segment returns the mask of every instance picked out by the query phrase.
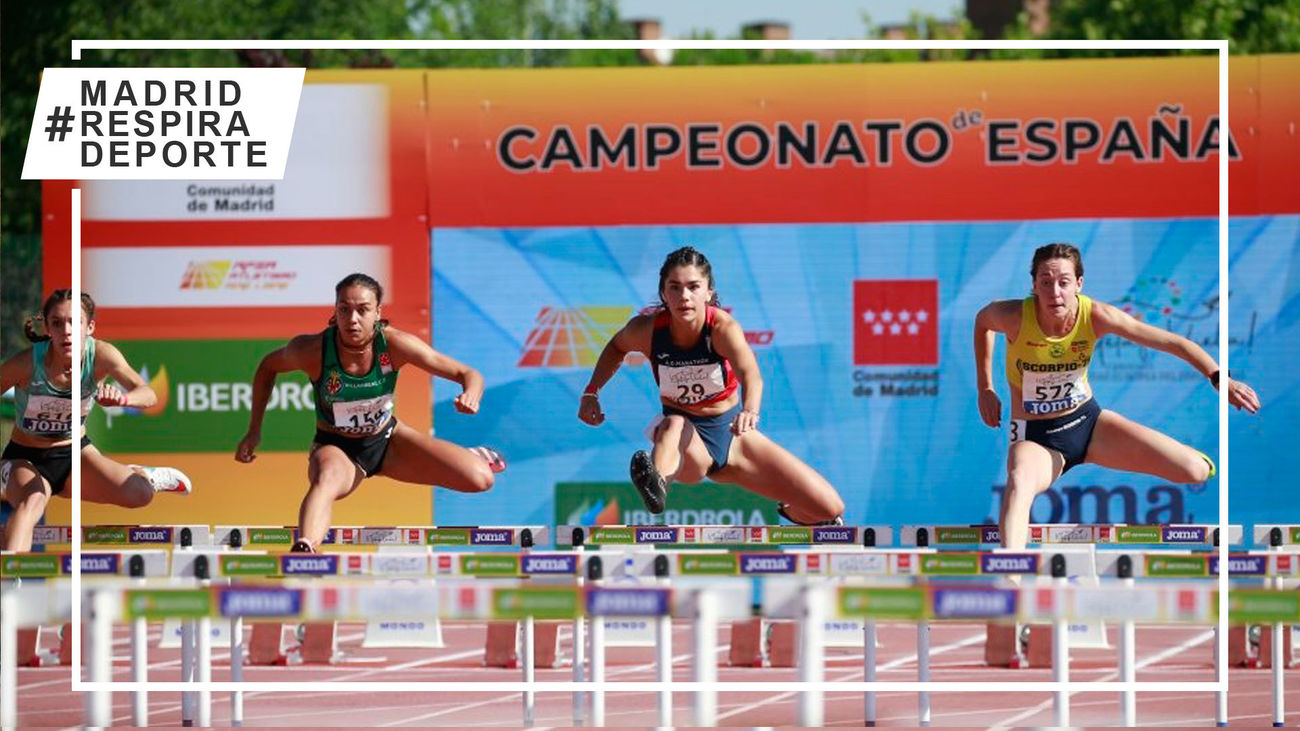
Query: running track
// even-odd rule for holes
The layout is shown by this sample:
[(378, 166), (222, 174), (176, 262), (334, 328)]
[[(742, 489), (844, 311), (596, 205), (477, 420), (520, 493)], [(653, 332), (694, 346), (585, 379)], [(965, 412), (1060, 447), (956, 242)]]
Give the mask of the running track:
[[(319, 682), (327, 688), (329, 681), (483, 681), (485, 692), (417, 693), (245, 692), (244, 717), (246, 726), (520, 726), (522, 715), (521, 694), (490, 691), (491, 681), (520, 681), (520, 671), (482, 667), (483, 623), (444, 623), (446, 647), (434, 650), (360, 648), (361, 624), (342, 625), (339, 645), (348, 657), (334, 666), (245, 667), (245, 681)], [(931, 693), (933, 726), (1048, 726), (1053, 722), (1050, 693), (1015, 691), (1016, 682), (1050, 680), (1050, 669), (991, 669), (982, 664), (983, 626), (949, 624), (932, 626), (932, 676), (935, 681), (990, 681), (1007, 683), (1008, 693)], [(781, 682), (795, 680), (794, 669), (731, 668), (725, 664), (729, 631), (725, 622), (719, 636), (719, 681), (773, 682), (771, 693), (719, 692), (718, 725), (755, 727), (796, 725), (798, 694), (782, 690)], [(1213, 681), (1212, 634), (1208, 628), (1138, 627), (1138, 681)], [(69, 690), (70, 670), (59, 666), (19, 670), (19, 726), (76, 727), (81, 723), (83, 699)], [(1151, 692), (1138, 694), (1138, 723), (1144, 726), (1213, 726), (1214, 696), (1208, 692)], [(1230, 672), (1229, 719), (1233, 726), (1268, 726), (1271, 721), (1271, 678), (1268, 670), (1235, 669)], [(908, 624), (881, 624), (878, 680), (909, 681), (916, 680), (915, 632)], [(606, 726), (652, 726), (657, 723), (656, 694), (606, 692)], [(1070, 718), (1076, 726), (1114, 726), (1118, 716), (1117, 692), (1073, 693)], [(617, 648), (610, 651), (606, 672), (609, 680), (653, 681), (653, 648)], [(1071, 680), (1116, 681), (1113, 650), (1075, 650), (1071, 667)], [(916, 726), (916, 693), (877, 693), (879, 726)], [(861, 692), (827, 692), (825, 725), (862, 727)], [(570, 693), (537, 693), (538, 727), (563, 727), (572, 725)], [(862, 681), (861, 651), (827, 649), (827, 681)], [(156, 649), (157, 627), (150, 634), (150, 680), (179, 680), (179, 651)], [(181, 719), (179, 693), (151, 692), (150, 725), (179, 727)], [(680, 621), (674, 628), (674, 680), (690, 681), (690, 624)], [(115, 636), (114, 679), (129, 680), (127, 629), (119, 627)], [(691, 692), (674, 693), (675, 724), (692, 725)], [(114, 725), (131, 725), (130, 693), (114, 693)], [(229, 726), (229, 694), (213, 693), (213, 725)], [(572, 681), (571, 667), (537, 670), (539, 690), (549, 681)], [(227, 681), (228, 652), (214, 647), (213, 681)], [(1287, 697), (1287, 708), (1300, 709), (1300, 681)], [(561, 656), (572, 657), (567, 635), (562, 633)]]

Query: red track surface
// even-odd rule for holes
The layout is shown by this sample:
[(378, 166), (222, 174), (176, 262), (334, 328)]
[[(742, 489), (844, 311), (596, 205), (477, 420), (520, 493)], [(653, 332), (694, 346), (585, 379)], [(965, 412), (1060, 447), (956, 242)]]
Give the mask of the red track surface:
[[(361, 625), (343, 625), (339, 641), (347, 660), (333, 666), (245, 667), (245, 681), (320, 682), (322, 692), (244, 692), (244, 721), (247, 726), (520, 726), (522, 715), (521, 694), (490, 691), (492, 681), (521, 681), (521, 671), (481, 667), (484, 624), (444, 624), (445, 649), (360, 649)], [(933, 726), (1044, 726), (1052, 724), (1051, 694), (1015, 690), (1018, 682), (1050, 680), (1050, 669), (991, 669), (982, 663), (983, 627), (979, 625), (935, 625), (932, 630), (931, 676), (934, 681), (986, 681), (1006, 683), (1007, 693), (931, 693)], [(718, 724), (730, 726), (777, 726), (797, 724), (797, 696), (780, 685), (796, 678), (793, 668), (733, 668), (726, 665), (728, 629), (720, 631), (719, 681), (773, 682), (771, 693), (719, 691)], [(1213, 681), (1212, 636), (1208, 629), (1177, 627), (1138, 628), (1138, 681)], [(70, 669), (63, 667), (19, 669), (19, 726), (73, 727), (81, 724), (84, 698), (69, 691)], [(1213, 726), (1214, 693), (1200, 691), (1138, 693), (1138, 722), (1144, 726)], [(1271, 721), (1271, 678), (1268, 670), (1236, 670), (1230, 672), (1229, 716), (1232, 726), (1268, 726)], [(915, 632), (911, 626), (881, 625), (878, 679), (890, 681), (916, 681)], [(330, 680), (386, 682), (483, 681), (485, 692), (374, 693), (328, 692)], [(606, 725), (653, 727), (657, 721), (655, 693), (607, 692)], [(1117, 692), (1074, 693), (1070, 702), (1075, 726), (1114, 726), (1119, 717)], [(652, 648), (615, 648), (607, 656), (607, 677), (611, 680), (653, 681)], [(1071, 680), (1116, 680), (1114, 650), (1074, 650)], [(881, 726), (916, 726), (916, 693), (878, 693), (878, 719)], [(862, 693), (826, 693), (825, 725), (862, 726)], [(537, 727), (572, 726), (572, 696), (563, 692), (537, 693)], [(862, 681), (861, 651), (828, 649), (826, 681)], [(179, 727), (181, 720), (179, 693), (151, 692), (150, 725)], [(154, 627), (149, 656), (151, 681), (179, 681), (179, 650), (157, 650)], [(690, 627), (679, 622), (674, 632), (675, 680), (690, 681)], [(129, 680), (127, 631), (119, 627), (115, 644), (114, 679)], [(131, 725), (131, 693), (114, 693), (114, 725)], [(674, 694), (674, 722), (692, 725), (692, 693)], [(229, 725), (229, 693), (213, 693), (213, 725)], [(213, 681), (228, 681), (228, 653), (214, 647)], [(539, 691), (550, 681), (571, 681), (572, 669), (537, 670)], [(1300, 678), (1286, 700), (1289, 708), (1300, 708)], [(561, 645), (562, 656), (572, 657), (566, 636)]]

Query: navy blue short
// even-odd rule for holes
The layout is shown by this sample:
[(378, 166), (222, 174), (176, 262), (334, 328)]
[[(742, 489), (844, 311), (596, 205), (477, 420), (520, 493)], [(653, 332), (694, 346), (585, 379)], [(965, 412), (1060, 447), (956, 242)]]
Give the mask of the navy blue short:
[(705, 474), (711, 475), (727, 465), (730, 446), (734, 437), (731, 426), (736, 416), (742, 409), (739, 400), (735, 406), (723, 413), (713, 416), (700, 416), (666, 405), (662, 406), (664, 416), (679, 415), (684, 417), (692, 424), (705, 445), (708, 453), (712, 459), (712, 464)]
[[(1063, 472), (1085, 461), (1095, 427), (1102, 409), (1094, 399), (1090, 399), (1074, 411), (1062, 416), (1038, 420), (1018, 420), (1013, 422), (1012, 442), (1024, 440), (1031, 441), (1060, 453), (1066, 458)], [(1014, 431), (1022, 428), (1025, 433), (1018, 438)]]

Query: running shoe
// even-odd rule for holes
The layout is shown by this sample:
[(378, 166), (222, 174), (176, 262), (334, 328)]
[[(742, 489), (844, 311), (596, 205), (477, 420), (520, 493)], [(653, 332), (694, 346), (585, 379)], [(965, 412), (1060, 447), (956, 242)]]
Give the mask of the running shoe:
[(147, 467), (136, 465), (128, 465), (131, 469), (136, 470), (144, 475), (156, 493), (166, 492), (187, 495), (192, 494), (192, 482), (182, 471), (169, 467)]
[(844, 522), (841, 515), (829, 520), (811, 524), (804, 524), (793, 519), (786, 511), (786, 503), (778, 503), (777, 510), (778, 514), (786, 520), (797, 525), (826, 526), (843, 526)]
[(630, 477), (648, 511), (653, 514), (660, 514), (665, 510), (667, 485), (665, 479), (659, 474), (647, 452), (639, 449), (632, 457), (630, 465)]
[(1214, 461), (1209, 456), (1202, 452), (1197, 451), (1197, 454), (1203, 458), (1207, 463), (1210, 469), (1209, 473), (1206, 479), (1206, 481), (1213, 478), (1217, 473), (1217, 468)]
[(486, 461), (493, 473), (501, 473), (505, 471), (507, 467), (506, 459), (497, 451), (491, 447), (483, 446), (469, 447), (468, 450)]
[(304, 539), (299, 539), (295, 541), (290, 549), (290, 552), (297, 553), (317, 553), (309, 542)]

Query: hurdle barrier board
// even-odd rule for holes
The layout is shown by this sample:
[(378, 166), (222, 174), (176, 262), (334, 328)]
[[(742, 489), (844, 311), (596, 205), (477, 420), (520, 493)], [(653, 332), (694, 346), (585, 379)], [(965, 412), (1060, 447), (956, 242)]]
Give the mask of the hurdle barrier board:
[[(395, 619), (430, 617), (459, 620), (572, 619), (581, 616), (693, 616), (693, 592), (716, 589), (727, 600), (720, 617), (749, 617), (751, 589), (748, 580), (680, 581), (671, 586), (615, 587), (568, 584), (540, 585), (518, 580), (487, 582), (461, 579), (429, 584), (378, 586), (363, 583), (290, 580), (278, 585), (136, 586), (86, 583), (82, 593), (109, 592), (115, 595), (113, 621), (207, 618), (296, 619), (303, 621), (363, 621), (373, 616)], [(978, 584), (938, 582), (914, 586), (834, 586), (836, 617), (877, 620), (926, 620), (1047, 622), (1057, 619), (1136, 619), (1144, 623), (1209, 624), (1217, 621), (1217, 587), (1202, 583), (1133, 587), (1116, 585), (1007, 587)], [(1233, 587), (1229, 594), (1230, 621), (1234, 623), (1300, 623), (1300, 592)], [(65, 578), (6, 589), (20, 595), (17, 625), (37, 624), (69, 618), (71, 581)], [(770, 576), (763, 585), (762, 611), (780, 619), (801, 617), (795, 599), (810, 583)]]
[[(1001, 543), (997, 525), (903, 525), (898, 530), (888, 525), (849, 526), (623, 525), (489, 526), (349, 526), (330, 528), (323, 545), (395, 545), (449, 547), (509, 547), (530, 548), (554, 544), (558, 549), (588, 545), (725, 546), (776, 545), (807, 545), (881, 547), (911, 547), (992, 546)], [(94, 545), (171, 545), (179, 547), (217, 545), (261, 547), (290, 546), (299, 536), (295, 526), (211, 526), (197, 525), (108, 525), (82, 526), (82, 542)], [(1215, 546), (1220, 526), (1213, 524), (1031, 524), (1027, 541), (1031, 544), (1157, 545), (1178, 547)], [(1280, 538), (1282, 546), (1300, 545), (1300, 525), (1262, 524), (1253, 527), (1253, 544), (1264, 548)], [(71, 543), (71, 526), (43, 525), (34, 528), (34, 543), (64, 545)], [(1228, 545), (1241, 546), (1245, 534), (1241, 525), (1230, 525)]]
[[(329, 545), (381, 546), (386, 545), (456, 547), (507, 547), (528, 548), (551, 543), (551, 529), (547, 526), (453, 526), (447, 527), (421, 526), (366, 527), (362, 526), (330, 528), (322, 544)], [(213, 539), (216, 545), (261, 547), (290, 546), (299, 536), (298, 528), (290, 526), (216, 526), (213, 530)]]
[[(312, 554), (202, 548), (170, 554), (170, 576), (194, 577), (203, 563), (207, 578), (377, 577), (406, 578), (562, 578), (580, 575), (594, 558), (602, 561), (604, 579), (638, 581), (651, 578), (704, 576), (727, 577), (786, 575), (837, 578), (862, 577), (952, 578), (1021, 575), (1050, 576), (1050, 558), (1061, 555), (1068, 575), (1078, 577), (1212, 578), (1218, 576), (1219, 560), (1217, 553), (1148, 549), (1091, 551), (1092, 545), (1019, 551), (938, 551), (931, 549), (860, 549), (853, 551), (758, 551), (680, 550), (669, 553), (604, 547), (598, 551), (455, 553), (425, 551), (364, 553), (337, 552)], [(1229, 564), (1232, 577), (1300, 578), (1300, 558), (1284, 552), (1251, 551), (1230, 553)], [(167, 575), (168, 551), (139, 550), (116, 552), (83, 552), (84, 572), (126, 575), (125, 563), (132, 555), (145, 558), (149, 576)], [(70, 572), (70, 553), (52, 554), (6, 554), (0, 562), (0, 575), (59, 577)]]
[[(1030, 524), (1028, 536), (1028, 544), (1165, 545), (1184, 547), (1217, 545), (1219, 526), (1212, 524), (1129, 525), (1123, 524)], [(940, 547), (949, 546), (996, 545), (1001, 543), (999, 528), (995, 525), (903, 525), (899, 531), (900, 545)], [(1241, 545), (1243, 538), (1242, 525), (1230, 525), (1228, 545)]]
[[(179, 525), (82, 525), (81, 543), (93, 545), (167, 545), (178, 547), (210, 545), (212, 541), (212, 530), (210, 526), (197, 524)], [(40, 525), (33, 528), (33, 544), (70, 544), (72, 540), (72, 527), (64, 525)]]
[(245, 550), (220, 552), (199, 550), (173, 560), (190, 569), (186, 575), (193, 575), (193, 567), (199, 561), (206, 561), (213, 578), (339, 577), (353, 576), (403, 578), (418, 577), (453, 577), (510, 578), (575, 576), (581, 568), (581, 557), (574, 553), (430, 553), (427, 549), (423, 552), (381, 553), (359, 553), (337, 552), (312, 554), (294, 553), (270, 553)]
[(816, 526), (654, 525), (641, 526), (611, 525), (592, 526), (560, 525), (555, 528), (556, 548), (563, 548), (587, 545), (650, 545), (666, 547), (676, 546), (809, 545), (887, 546), (893, 545), (893, 529), (889, 526)]
[[(389, 545), (486, 547), (495, 546), (528, 548), (550, 544), (552, 533), (550, 526), (485, 526), (390, 526), (382, 527), (348, 526), (329, 529), (322, 543), (326, 545), (349, 545), (368, 546)], [(231, 545), (233, 535), (235, 547), (271, 547), (291, 545), (300, 535), (296, 526), (215, 526), (180, 525), (82, 525), (82, 543), (94, 545), (171, 545), (177, 547)], [(72, 527), (65, 525), (41, 525), (34, 528), (33, 543), (66, 545), (71, 543)]]
[[(599, 552), (538, 552), (434, 553), (429, 549), (414, 552), (305, 554), (200, 548), (182, 552), (148, 549), (81, 552), (83, 574), (128, 576), (131, 561), (138, 558), (143, 576), (195, 577), (198, 563), (206, 563), (208, 578), (259, 578), (313, 576), (528, 578), (576, 576), (593, 557), (607, 562), (611, 579), (656, 577), (655, 558), (663, 555), (670, 576), (812, 575), (834, 577), (864, 576), (957, 577), (1048, 574), (1048, 556), (1059, 553), (1075, 566), (1066, 569), (1077, 576), (1086, 572), (1084, 557), (1095, 560), (1095, 575), (1178, 578), (1211, 578), (1219, 575), (1218, 553), (1162, 550), (1102, 550), (1088, 555), (1040, 548), (1020, 552), (875, 549), (846, 552), (775, 552), (676, 551), (669, 554), (604, 549)], [(1230, 575), (1235, 577), (1300, 578), (1300, 557), (1280, 551), (1249, 551), (1229, 554)], [(48, 578), (71, 575), (72, 553), (6, 553), (0, 556), (0, 578)]]
[(1261, 547), (1278, 547), (1289, 548), (1300, 545), (1300, 524), (1257, 524), (1253, 527), (1252, 536), (1254, 545)]
[[(119, 576), (160, 577), (169, 575), (169, 551), (157, 549), (133, 549), (118, 551), (82, 551), (80, 564), (82, 576)], [(73, 575), (73, 555), (69, 552), (37, 553), (6, 553), (0, 556), (0, 578), (50, 578)]]

